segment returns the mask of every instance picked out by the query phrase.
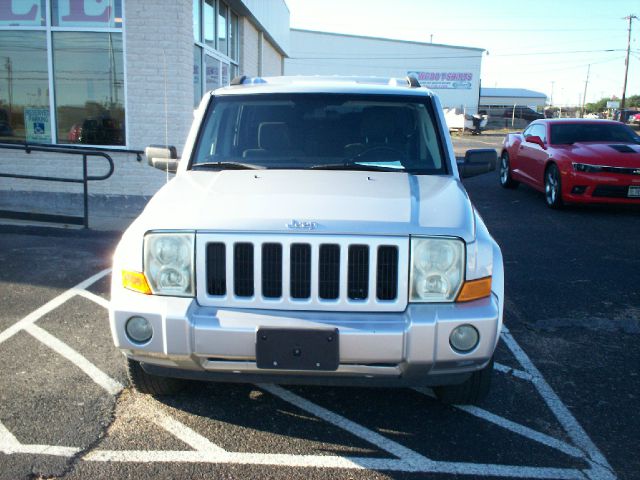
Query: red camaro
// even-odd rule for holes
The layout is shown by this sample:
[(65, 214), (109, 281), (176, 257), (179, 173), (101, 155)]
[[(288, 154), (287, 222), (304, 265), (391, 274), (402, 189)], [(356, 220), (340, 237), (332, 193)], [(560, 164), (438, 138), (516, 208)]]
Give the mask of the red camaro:
[(630, 128), (622, 123), (604, 120), (570, 119), (545, 119), (533, 121), (522, 133), (509, 133), (505, 138), (501, 155), (500, 182), (504, 188), (516, 188), (521, 181), (545, 193), (546, 203), (553, 208), (559, 208), (565, 203), (623, 203), (640, 205), (640, 137)]

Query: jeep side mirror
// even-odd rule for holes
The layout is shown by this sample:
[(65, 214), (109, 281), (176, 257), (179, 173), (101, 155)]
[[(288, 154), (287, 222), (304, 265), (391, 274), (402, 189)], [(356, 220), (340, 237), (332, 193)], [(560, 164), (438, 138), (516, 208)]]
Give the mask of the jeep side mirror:
[(145, 148), (145, 155), (150, 166), (171, 173), (176, 173), (179, 161), (177, 157), (177, 152), (175, 146), (151, 145)]
[(474, 149), (466, 151), (464, 161), (457, 164), (461, 178), (467, 178), (487, 173), (496, 170), (497, 158), (497, 152), (493, 149)]

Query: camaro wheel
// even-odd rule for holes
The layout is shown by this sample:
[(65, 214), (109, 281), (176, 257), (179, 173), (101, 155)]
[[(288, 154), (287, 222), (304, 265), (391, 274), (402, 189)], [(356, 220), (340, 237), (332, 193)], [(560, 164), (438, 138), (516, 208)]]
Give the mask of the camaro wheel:
[(179, 392), (184, 386), (184, 381), (177, 379), (157, 376), (146, 373), (138, 361), (127, 358), (127, 372), (130, 383), (138, 392), (153, 395), (169, 395)]
[(557, 209), (562, 207), (563, 205), (561, 189), (561, 184), (560, 173), (556, 165), (552, 164), (547, 168), (545, 175), (545, 197), (547, 205), (551, 208)]
[(520, 182), (513, 180), (511, 176), (510, 169), (509, 156), (507, 152), (504, 152), (501, 157), (500, 168), (499, 175), (500, 173), (500, 183), (503, 188), (516, 188)]
[(463, 383), (456, 385), (449, 385), (434, 387), (434, 391), (439, 401), (446, 404), (477, 404), (487, 396), (490, 388), (494, 363), (493, 356), (488, 364), (483, 369), (476, 371)]

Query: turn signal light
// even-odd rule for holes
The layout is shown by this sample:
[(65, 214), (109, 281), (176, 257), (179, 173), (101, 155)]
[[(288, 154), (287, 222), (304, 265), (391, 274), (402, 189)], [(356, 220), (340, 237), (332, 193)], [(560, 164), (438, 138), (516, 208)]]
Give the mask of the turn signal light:
[(466, 302), (488, 297), (491, 293), (491, 289), (492, 277), (487, 277), (479, 279), (465, 282), (456, 300), (458, 302)]
[(123, 287), (131, 290), (148, 295), (151, 295), (152, 293), (144, 273), (140, 272), (122, 270), (122, 281)]

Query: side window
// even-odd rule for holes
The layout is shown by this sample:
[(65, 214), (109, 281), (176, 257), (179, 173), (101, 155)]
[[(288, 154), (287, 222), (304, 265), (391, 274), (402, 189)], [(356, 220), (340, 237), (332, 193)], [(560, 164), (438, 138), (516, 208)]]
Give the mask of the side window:
[(540, 125), (540, 133), (539, 135), (541, 139), (542, 139), (544, 143), (547, 143), (547, 133), (546, 125)]
[(528, 138), (529, 136), (534, 135), (533, 130), (534, 126), (529, 125), (524, 131), (523, 134), (524, 138)]
[(546, 142), (546, 130), (544, 125), (540, 125), (538, 124), (533, 127), (531, 131), (531, 135), (534, 135), (539, 137), (544, 141)]

